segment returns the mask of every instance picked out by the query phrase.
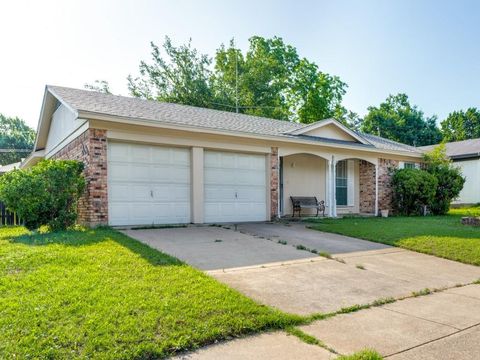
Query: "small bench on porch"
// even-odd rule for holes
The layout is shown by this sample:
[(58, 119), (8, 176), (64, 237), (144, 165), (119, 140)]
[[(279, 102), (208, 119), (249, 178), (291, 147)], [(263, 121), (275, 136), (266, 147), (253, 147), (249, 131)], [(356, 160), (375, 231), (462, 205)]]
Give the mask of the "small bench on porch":
[(323, 216), (325, 216), (325, 202), (322, 200), (319, 202), (316, 197), (296, 196), (290, 196), (292, 203), (293, 210), (292, 217), (294, 217), (297, 211), (300, 218), (302, 208), (303, 209), (316, 209), (316, 216), (318, 217), (319, 212), (321, 211)]

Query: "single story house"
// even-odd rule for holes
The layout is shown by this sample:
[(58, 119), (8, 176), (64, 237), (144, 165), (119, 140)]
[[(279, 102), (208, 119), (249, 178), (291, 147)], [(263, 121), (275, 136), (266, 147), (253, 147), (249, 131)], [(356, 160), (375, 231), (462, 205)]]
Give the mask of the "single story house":
[[(446, 152), (455, 165), (461, 169), (463, 175), (466, 179), (464, 186), (458, 198), (453, 203), (458, 205), (462, 204), (473, 204), (480, 203), (480, 188), (479, 184), (480, 174), (480, 138), (475, 139), (446, 143)], [(419, 147), (423, 151), (431, 151), (436, 145)]]
[(34, 151), (20, 166), (29, 167), (44, 158), (81, 160), (85, 163), (85, 175), (88, 182), (86, 193), (80, 202), (79, 217), (81, 222), (88, 225), (108, 224), (113, 226), (176, 223), (209, 223), (263, 221), (291, 214), (292, 210), (290, 196), (315, 196), (326, 203), (326, 213), (332, 217), (347, 213), (378, 214), (380, 209), (390, 209), (392, 191), (390, 185), (391, 170), (403, 166), (414, 166), (421, 161), (422, 153), (416, 148), (371, 135), (354, 132), (333, 119), (322, 120), (309, 125), (202, 108), (105, 94), (92, 91), (55, 86), (46, 86), (37, 132)]

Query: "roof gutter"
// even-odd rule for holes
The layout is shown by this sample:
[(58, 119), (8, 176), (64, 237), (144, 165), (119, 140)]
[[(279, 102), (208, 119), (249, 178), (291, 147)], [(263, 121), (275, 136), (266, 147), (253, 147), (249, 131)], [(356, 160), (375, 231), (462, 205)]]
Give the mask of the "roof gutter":
[[(225, 135), (243, 138), (250, 138), (262, 140), (271, 140), (299, 144), (304, 144), (316, 146), (320, 145), (318, 141), (307, 140), (301, 139), (301, 141), (284, 136), (270, 135), (259, 135), (248, 132), (240, 131), (234, 131), (222, 130), (214, 128), (179, 124), (168, 124), (154, 120), (140, 118), (115, 116), (94, 112), (78, 110), (78, 117), (93, 120), (97, 120), (120, 123), (124, 123), (143, 126), (149, 126), (158, 128), (162, 128), (174, 130), (181, 130), (202, 133), (220, 135)], [(333, 144), (321, 144), (321, 146), (369, 152), (381, 154), (387, 154), (400, 155), (421, 158), (423, 154), (404, 151), (398, 151), (374, 148), (360, 148), (348, 145), (341, 145)]]

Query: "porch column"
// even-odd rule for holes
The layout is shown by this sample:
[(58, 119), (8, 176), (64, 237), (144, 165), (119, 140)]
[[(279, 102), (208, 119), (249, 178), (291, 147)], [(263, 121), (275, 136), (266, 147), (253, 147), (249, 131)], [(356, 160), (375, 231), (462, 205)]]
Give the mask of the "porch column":
[(331, 180), (332, 188), (332, 217), (337, 217), (337, 213), (336, 194), (336, 166), (337, 162), (334, 157), (333, 155), (332, 157), (332, 182)]
[(332, 198), (331, 177), (331, 164), (332, 164), (331, 160), (326, 160), (326, 170), (327, 174), (326, 179), (326, 204), (328, 207), (328, 214), (327, 212), (328, 217), (332, 217), (333, 212), (332, 209), (333, 208), (332, 203)]
[(378, 216), (378, 210), (379, 212), (378, 206), (379, 208), (378, 195), (378, 177), (379, 179), (378, 172), (379, 168), (378, 163), (378, 158), (377, 161), (375, 165), (375, 216)]

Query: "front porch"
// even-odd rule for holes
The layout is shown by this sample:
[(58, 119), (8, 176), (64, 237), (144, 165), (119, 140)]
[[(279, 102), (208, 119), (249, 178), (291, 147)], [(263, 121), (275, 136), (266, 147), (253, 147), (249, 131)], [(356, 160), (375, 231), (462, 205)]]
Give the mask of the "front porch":
[[(379, 181), (378, 170), (379, 158), (363, 158), (353, 157), (346, 154), (324, 154), (302, 153), (291, 153), (279, 151), (279, 164), (278, 168), (279, 180), (279, 202), (278, 211), (279, 217), (292, 217), (293, 209), (290, 196), (315, 196), (319, 202), (325, 200), (325, 216), (334, 217), (350, 214), (356, 214), (374, 216), (379, 213)], [(315, 216), (317, 210), (311, 209), (302, 209), (302, 216)]]

